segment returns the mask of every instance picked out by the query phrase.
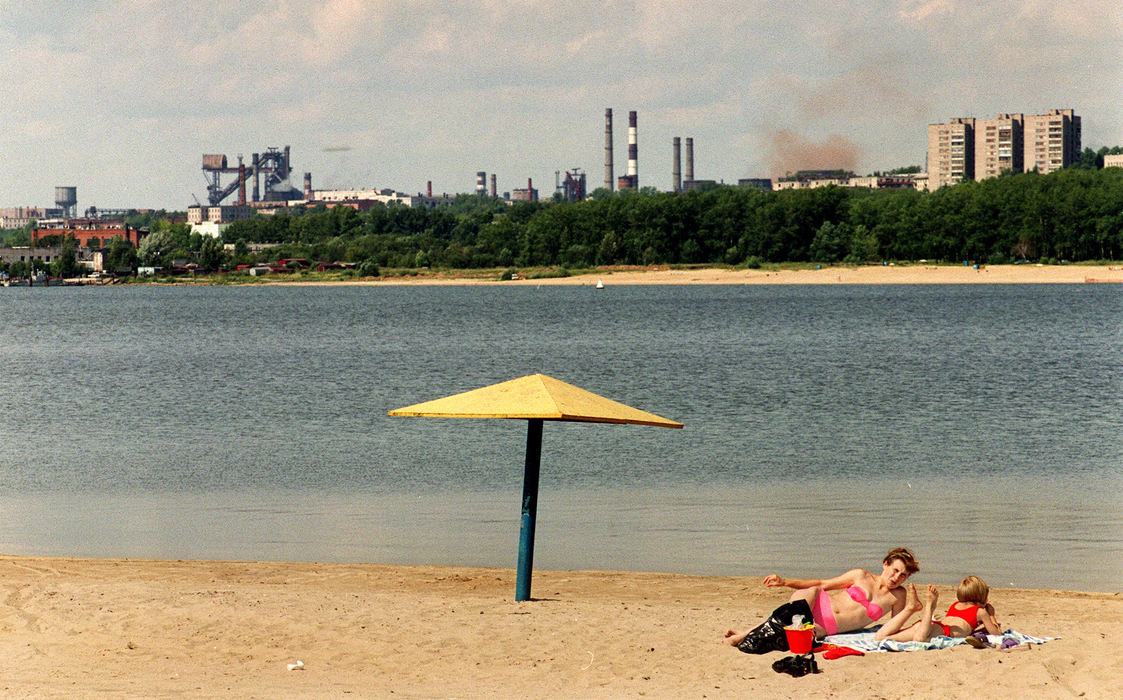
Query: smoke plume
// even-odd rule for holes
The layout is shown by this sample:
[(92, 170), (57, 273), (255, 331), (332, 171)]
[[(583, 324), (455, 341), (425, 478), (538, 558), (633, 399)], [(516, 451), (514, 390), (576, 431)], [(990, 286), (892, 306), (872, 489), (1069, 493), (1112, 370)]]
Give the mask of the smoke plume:
[(784, 129), (768, 133), (765, 157), (765, 162), (771, 177), (778, 177), (801, 170), (832, 170), (836, 169), (853, 170), (857, 167), (859, 159), (859, 150), (855, 144), (839, 135), (831, 135), (821, 142), (813, 142), (790, 130)]

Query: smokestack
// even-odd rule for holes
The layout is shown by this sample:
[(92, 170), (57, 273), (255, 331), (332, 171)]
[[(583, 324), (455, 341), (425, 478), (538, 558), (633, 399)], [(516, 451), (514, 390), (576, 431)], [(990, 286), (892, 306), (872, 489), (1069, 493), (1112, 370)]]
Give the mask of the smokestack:
[(307, 201), (312, 201), (313, 197), (312, 182), (312, 177), (310, 172), (306, 172), (304, 175), (304, 199)]
[(246, 206), (246, 171), (242, 156), (239, 154), (239, 192), (238, 205), (242, 206)]
[(483, 196), (486, 191), (486, 186), (487, 176), (485, 171), (478, 171), (476, 175), (476, 186), (475, 190), (477, 195)]
[(605, 113), (605, 189), (611, 192), (614, 188), (613, 146), (612, 119), (612, 108), (607, 108)]
[(253, 186), (253, 190), (252, 197), (254, 202), (260, 201), (260, 159), (258, 153), (252, 154)]
[(681, 139), (677, 136), (673, 138), (673, 192), (681, 192)]
[(628, 141), (628, 157), (627, 174), (631, 180), (633, 188), (639, 189), (638, 171), (637, 122), (637, 115), (636, 111), (629, 111), (629, 118)]
[(490, 177), (490, 196), (495, 199), (497, 195), (497, 187), (496, 174), (492, 173)]
[(432, 198), (432, 185), (431, 181), (427, 181), (427, 184), (426, 195), (428, 198)]
[(685, 141), (686, 143), (686, 164), (685, 177), (686, 181), (690, 182), (694, 180), (694, 162), (693, 141), (693, 137), (687, 137)]

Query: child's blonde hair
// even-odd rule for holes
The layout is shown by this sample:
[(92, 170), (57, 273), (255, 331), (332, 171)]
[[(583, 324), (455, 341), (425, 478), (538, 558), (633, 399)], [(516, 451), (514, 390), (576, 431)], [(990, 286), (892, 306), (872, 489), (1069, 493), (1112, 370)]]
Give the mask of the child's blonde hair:
[(960, 583), (957, 589), (957, 601), (964, 603), (971, 603), (979, 605), (986, 605), (989, 593), (989, 587), (980, 577), (971, 575), (964, 578)]

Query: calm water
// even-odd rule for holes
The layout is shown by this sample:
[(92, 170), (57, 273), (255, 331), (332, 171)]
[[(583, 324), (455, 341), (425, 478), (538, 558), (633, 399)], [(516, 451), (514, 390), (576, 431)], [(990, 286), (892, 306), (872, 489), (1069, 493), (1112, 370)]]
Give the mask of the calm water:
[(973, 286), (579, 287), (267, 288), (64, 288), (0, 290), (0, 553), (53, 555), (352, 561), (515, 566), (526, 423), (387, 417), (387, 410), (539, 371), (685, 424), (685, 429), (546, 423), (535, 567), (657, 570), (712, 574), (831, 576), (855, 565), (876, 566), (888, 547), (908, 544), (922, 560), (922, 580), (948, 584), (974, 572), (996, 585), (1123, 591), (1123, 291), (1114, 285)]

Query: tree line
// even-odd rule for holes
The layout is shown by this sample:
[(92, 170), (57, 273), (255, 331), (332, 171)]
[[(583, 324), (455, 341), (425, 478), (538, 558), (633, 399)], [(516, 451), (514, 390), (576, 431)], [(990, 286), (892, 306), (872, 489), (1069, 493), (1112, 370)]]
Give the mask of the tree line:
[[(1123, 168), (1095, 169), (1095, 151), (1088, 167), (1078, 166), (1045, 175), (1025, 173), (957, 184), (931, 192), (830, 187), (772, 191), (718, 185), (686, 193), (596, 191), (583, 202), (523, 202), (510, 204), (481, 195), (459, 195), (451, 207), (424, 209), (391, 203), (360, 212), (346, 206), (301, 208), (230, 224), (220, 241), (163, 218), (150, 217), (148, 234), (136, 250), (121, 238), (106, 242), (108, 271), (142, 265), (169, 267), (182, 259), (209, 271), (285, 258), (356, 263), (361, 274), (374, 274), (380, 268), (587, 267), (597, 265), (720, 264), (753, 266), (779, 262), (859, 263), (900, 260), (967, 261), (995, 264), (1018, 261), (1116, 261), (1123, 255)], [(250, 243), (274, 244), (270, 249), (253, 253)]]
[(974, 261), (995, 264), (1019, 260), (1048, 261), (1118, 260), (1123, 252), (1123, 169), (1070, 169), (1049, 174), (1025, 173), (957, 184), (934, 192), (830, 187), (776, 191), (723, 186), (685, 193), (630, 192), (608, 193), (600, 189), (586, 202), (518, 203), (509, 206), (481, 196), (463, 195), (456, 209), (421, 209), (392, 204), (359, 212), (343, 206), (236, 222), (222, 234), (227, 243), (284, 243), (284, 256), (371, 263), (386, 267), (432, 267), (455, 268), (723, 263), (733, 265), (785, 262), (859, 263), (892, 260)]

